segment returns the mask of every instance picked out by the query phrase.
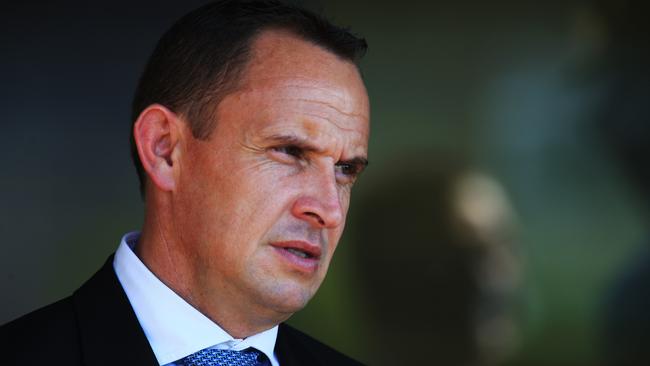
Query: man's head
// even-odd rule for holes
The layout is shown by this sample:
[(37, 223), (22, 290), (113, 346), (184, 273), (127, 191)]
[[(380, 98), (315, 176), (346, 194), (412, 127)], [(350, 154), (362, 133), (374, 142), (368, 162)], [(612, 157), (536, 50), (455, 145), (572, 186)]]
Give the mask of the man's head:
[[(309, 42), (318, 45), (345, 60), (356, 63), (363, 57), (367, 48), (366, 41), (355, 36), (345, 29), (331, 24), (327, 20), (301, 8), (284, 4), (277, 0), (245, 1), (224, 0), (208, 4), (189, 13), (180, 19), (162, 36), (148, 62), (136, 90), (132, 106), (132, 119), (134, 123), (145, 108), (154, 103), (159, 103), (185, 117), (195, 138), (206, 139), (211, 135), (216, 123), (215, 108), (224, 96), (238, 87), (242, 73), (250, 59), (250, 50), (253, 39), (263, 31), (271, 29), (282, 29), (287, 30)], [(131, 142), (133, 160), (139, 177), (141, 194), (145, 195), (146, 174), (142, 168), (133, 138)]]
[[(357, 53), (337, 50), (363, 49), (366, 43), (309, 15), (303, 21), (318, 22), (307, 33), (289, 21), (267, 24), (253, 32), (237, 57), (243, 57), (210, 80), (203, 90), (179, 94), (187, 104), (181, 105), (154, 97), (138, 104), (145, 105), (138, 114), (133, 131), (137, 154), (147, 175), (145, 224), (138, 252), (145, 264), (175, 291), (234, 335), (245, 336), (283, 321), (307, 303), (322, 282), (344, 226), (352, 185), (366, 164), (369, 129), (369, 108), (366, 91), (355, 63)], [(253, 6), (228, 1), (227, 7), (247, 8), (238, 15), (265, 19), (267, 2)], [(214, 15), (209, 19), (195, 12), (201, 23), (233, 21)], [(180, 62), (196, 63), (192, 51), (177, 56)], [(272, 2), (276, 18), (285, 11), (295, 14)], [(182, 75), (163, 75), (159, 78), (184, 81)], [(148, 70), (143, 80), (156, 77)], [(329, 32), (311, 34), (318, 27)], [(212, 46), (207, 42), (200, 47)]]

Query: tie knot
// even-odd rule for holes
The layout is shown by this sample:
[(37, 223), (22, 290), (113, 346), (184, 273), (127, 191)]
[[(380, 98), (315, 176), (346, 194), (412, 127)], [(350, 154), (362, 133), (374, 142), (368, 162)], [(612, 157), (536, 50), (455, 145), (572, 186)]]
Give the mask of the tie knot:
[(237, 351), (220, 349), (204, 349), (188, 356), (179, 361), (178, 364), (184, 366), (253, 366), (258, 365), (258, 360), (262, 354), (261, 352), (252, 348), (241, 351)]

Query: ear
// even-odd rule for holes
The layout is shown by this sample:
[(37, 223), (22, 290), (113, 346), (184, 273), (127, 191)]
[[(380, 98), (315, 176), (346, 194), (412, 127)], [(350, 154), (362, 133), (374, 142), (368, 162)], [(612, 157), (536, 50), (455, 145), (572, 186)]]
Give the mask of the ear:
[(173, 112), (160, 104), (153, 104), (142, 111), (134, 125), (134, 138), (141, 163), (151, 182), (159, 189), (163, 191), (173, 191), (176, 186), (180, 148), (180, 143), (183, 131), (183, 121)]

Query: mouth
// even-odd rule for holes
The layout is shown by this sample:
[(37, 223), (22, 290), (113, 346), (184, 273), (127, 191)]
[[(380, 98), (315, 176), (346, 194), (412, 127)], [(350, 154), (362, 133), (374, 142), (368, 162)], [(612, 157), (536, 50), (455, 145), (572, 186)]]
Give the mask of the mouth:
[(292, 248), (283, 248), (289, 252), (302, 258), (313, 258), (314, 256), (306, 252), (302, 251), (298, 249)]
[(273, 242), (271, 245), (281, 257), (287, 265), (301, 272), (310, 273), (316, 270), (320, 261), (321, 253), (321, 247), (304, 241), (287, 241), (285, 242)]

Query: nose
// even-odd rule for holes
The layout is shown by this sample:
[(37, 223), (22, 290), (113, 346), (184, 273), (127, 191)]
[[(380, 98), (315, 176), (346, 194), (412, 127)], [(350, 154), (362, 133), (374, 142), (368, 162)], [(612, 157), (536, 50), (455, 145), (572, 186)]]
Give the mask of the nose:
[(292, 213), (295, 217), (308, 222), (314, 227), (331, 229), (339, 226), (344, 222), (345, 213), (340, 199), (338, 186), (333, 172), (330, 174), (323, 174), (322, 172), (314, 175), (313, 179), (309, 179), (306, 183), (305, 190), (295, 201), (292, 208)]

